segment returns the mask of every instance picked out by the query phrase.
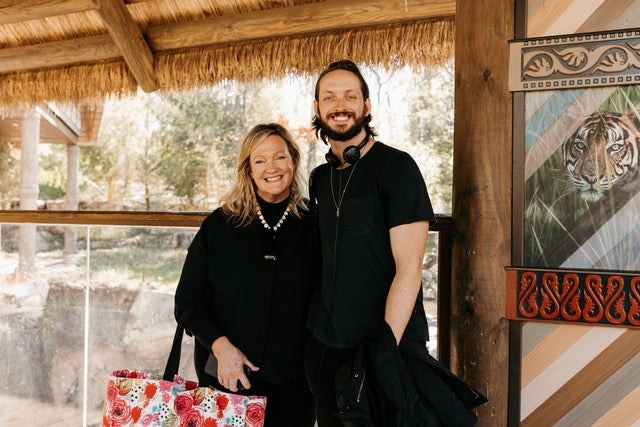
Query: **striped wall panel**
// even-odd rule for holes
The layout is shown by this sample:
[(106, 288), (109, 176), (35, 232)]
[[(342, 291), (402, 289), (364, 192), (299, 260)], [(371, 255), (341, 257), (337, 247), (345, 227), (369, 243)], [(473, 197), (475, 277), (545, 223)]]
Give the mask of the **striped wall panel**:
[(628, 28), (635, 28), (640, 26), (640, 3), (634, 0), (529, 0), (527, 7), (527, 38), (566, 34), (570, 34)]
[(599, 425), (616, 427), (640, 425), (640, 331), (613, 327), (593, 327), (578, 325), (553, 325), (530, 322), (523, 327), (523, 342), (521, 392), (521, 426), (584, 426)]
[[(621, 327), (562, 323), (531, 322), (523, 322), (522, 333), (520, 422), (522, 426), (591, 426), (640, 427), (640, 330)], [(612, 96), (615, 88), (603, 88), (595, 90), (547, 91), (525, 93), (525, 116), (528, 123), (525, 140), (525, 180), (529, 180), (558, 149), (576, 123)], [(527, 37), (532, 38), (640, 27), (640, 0), (528, 0), (527, 5)], [(548, 253), (548, 267), (577, 268), (616, 268), (629, 271), (640, 269), (640, 261), (636, 255), (621, 261), (624, 265), (607, 265), (608, 260), (585, 258), (582, 246), (577, 250), (568, 250), (556, 258), (553, 253)], [(595, 230), (590, 239), (601, 241), (611, 234), (606, 220), (600, 230)], [(632, 226), (630, 236), (624, 236), (620, 239), (639, 239)]]

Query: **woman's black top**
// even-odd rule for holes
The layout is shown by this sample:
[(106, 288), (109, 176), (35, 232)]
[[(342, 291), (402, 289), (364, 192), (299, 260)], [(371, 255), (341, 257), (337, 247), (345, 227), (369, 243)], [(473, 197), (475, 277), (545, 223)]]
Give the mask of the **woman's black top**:
[[(246, 227), (238, 227), (218, 208), (205, 219), (189, 248), (175, 296), (176, 319), (180, 319), (182, 313), (192, 305), (193, 311), (185, 327), (205, 349), (209, 349), (217, 338), (225, 336), (248, 357), (261, 370), (252, 373), (252, 377), (270, 383), (286, 382), (303, 376), (303, 348), (308, 335), (306, 324), (310, 295), (314, 278), (313, 270), (312, 240), (314, 233), (314, 225), (309, 214), (305, 211), (301, 220), (289, 214), (277, 232), (265, 229), (258, 218)], [(285, 209), (288, 201), (273, 205), (259, 200), (265, 219), (270, 226), (275, 226)], [(196, 371), (201, 371), (202, 366), (196, 366)], [(264, 255), (275, 255), (275, 259)]]

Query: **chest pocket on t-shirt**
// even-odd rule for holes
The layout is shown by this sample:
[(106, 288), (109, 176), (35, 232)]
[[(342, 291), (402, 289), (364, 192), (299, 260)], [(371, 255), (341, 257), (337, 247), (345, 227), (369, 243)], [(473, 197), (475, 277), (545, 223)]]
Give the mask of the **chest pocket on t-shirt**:
[(356, 236), (362, 236), (371, 232), (374, 224), (374, 211), (375, 201), (374, 197), (362, 197), (346, 200), (345, 199), (344, 214), (346, 231), (349, 235)]

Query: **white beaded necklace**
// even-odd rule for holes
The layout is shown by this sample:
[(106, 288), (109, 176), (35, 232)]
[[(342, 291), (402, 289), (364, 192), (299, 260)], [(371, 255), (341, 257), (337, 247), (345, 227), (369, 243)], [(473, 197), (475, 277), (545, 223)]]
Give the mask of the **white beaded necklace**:
[(282, 216), (274, 227), (271, 227), (266, 221), (264, 217), (260, 208), (258, 206), (257, 213), (259, 218), (264, 228), (275, 232), (281, 227), (283, 223), (286, 219), (291, 209), (287, 206)]

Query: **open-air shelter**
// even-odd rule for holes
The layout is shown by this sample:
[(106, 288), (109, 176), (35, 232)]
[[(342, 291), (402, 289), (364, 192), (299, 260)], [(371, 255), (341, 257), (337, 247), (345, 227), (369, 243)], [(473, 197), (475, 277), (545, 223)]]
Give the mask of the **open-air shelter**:
[[(638, 2), (623, 0), (358, 0), (224, 1), (76, 0), (49, 2), (27, 0), (3, 2), (0, 10), (0, 136), (21, 141), (24, 167), (29, 168), (29, 150), (41, 142), (62, 142), (70, 147), (92, 142), (92, 129), (105, 96), (189, 88), (230, 78), (244, 80), (290, 73), (315, 73), (331, 61), (348, 57), (358, 63), (383, 63), (389, 66), (437, 64), (455, 58), (455, 98), (453, 212), (440, 223), (441, 258), (450, 260), (440, 272), (439, 286), (448, 314), (441, 319), (439, 335), (448, 341), (442, 362), (489, 398), (490, 402), (476, 409), (480, 426), (525, 425), (637, 425), (640, 421), (640, 336), (637, 313), (640, 300), (634, 265), (571, 263), (574, 257), (559, 258), (558, 248), (550, 245), (542, 262), (529, 263), (528, 200), (529, 171), (540, 150), (554, 151), (573, 129), (565, 120), (582, 121), (572, 104), (591, 88), (633, 85), (640, 72), (635, 60), (640, 14)], [(202, 217), (190, 214), (57, 211), (42, 213), (32, 202), (35, 183), (24, 177), (22, 211), (0, 211), (0, 223), (41, 224), (198, 224)], [(592, 277), (592, 288), (577, 287), (576, 305), (584, 304), (594, 291), (601, 306), (614, 307), (614, 311), (598, 317), (596, 309), (579, 306), (583, 317), (543, 310), (564, 297), (564, 274), (578, 279)], [(598, 216), (608, 215), (602, 225), (625, 211), (613, 202), (615, 212), (594, 211), (581, 222), (598, 223)], [(573, 240), (563, 245), (563, 252), (580, 253), (592, 241)], [(79, 110), (75, 120), (66, 121), (56, 104), (75, 105)], [(604, 280), (612, 293), (619, 281), (624, 298), (614, 300), (596, 285)], [(533, 123), (538, 136), (556, 132), (546, 145), (531, 136)], [(556, 288), (555, 294), (539, 283), (544, 274), (556, 278), (543, 284)], [(593, 257), (604, 258), (608, 249), (595, 249)], [(515, 270), (504, 271), (506, 266), (530, 267), (531, 271)], [(600, 68), (581, 70), (583, 65), (594, 61)], [(604, 102), (589, 100), (595, 109)]]

